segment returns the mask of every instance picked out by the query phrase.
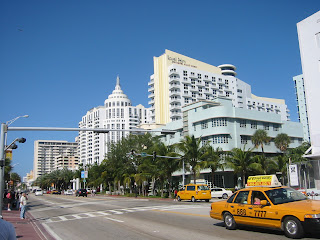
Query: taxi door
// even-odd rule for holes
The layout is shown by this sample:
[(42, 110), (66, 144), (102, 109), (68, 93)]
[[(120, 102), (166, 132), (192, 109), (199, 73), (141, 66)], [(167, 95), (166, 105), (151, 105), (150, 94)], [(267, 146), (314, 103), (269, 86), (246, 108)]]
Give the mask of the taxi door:
[[(276, 227), (278, 227), (281, 220), (277, 213), (273, 208), (265, 195), (262, 191), (252, 191), (251, 195), (250, 196), (250, 203), (248, 207), (248, 210), (247, 215), (252, 219), (255, 226)], [(256, 199), (261, 200), (259, 201), (265, 200), (269, 203), (267, 206), (263, 206), (255, 200)]]
[(252, 221), (248, 215), (248, 213), (250, 205), (248, 204), (249, 198), (249, 192), (251, 191), (247, 190), (249, 191), (239, 191), (236, 197), (232, 203), (229, 203), (229, 204), (228, 208), (231, 214), (233, 215), (236, 222), (237, 223), (247, 223)]

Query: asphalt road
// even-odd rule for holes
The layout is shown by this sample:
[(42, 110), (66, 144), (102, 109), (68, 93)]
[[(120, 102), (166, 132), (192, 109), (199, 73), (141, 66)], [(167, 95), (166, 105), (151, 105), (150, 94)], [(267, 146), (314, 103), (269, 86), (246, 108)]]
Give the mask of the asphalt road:
[(171, 200), (155, 200), (115, 197), (105, 197), (101, 196), (89, 197), (81, 197), (58, 195), (52, 195), (34, 196), (34, 194), (29, 194), (29, 211), (47, 230), (54, 237), (58, 240), (88, 239), (92, 240), (97, 239), (122, 239), (139, 240), (162, 239), (193, 239), (197, 240), (216, 239), (226, 239), (230, 240), (235, 239), (251, 239), (268, 240), (287, 239), (282, 232), (275, 230), (269, 230), (250, 227), (240, 227), (239, 229), (231, 231), (226, 229), (221, 221), (215, 220), (209, 217), (210, 203), (202, 202), (193, 203), (189, 201), (185, 202), (175, 202)]

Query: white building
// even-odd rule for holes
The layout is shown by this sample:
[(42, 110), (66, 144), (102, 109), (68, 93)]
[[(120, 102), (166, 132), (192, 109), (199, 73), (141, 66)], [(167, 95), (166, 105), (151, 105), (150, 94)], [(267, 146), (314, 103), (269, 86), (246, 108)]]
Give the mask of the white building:
[(294, 77), (293, 76), (293, 80), (295, 84), (296, 95), (297, 99), (297, 105), (298, 109), (299, 121), (302, 123), (304, 135), (304, 141), (306, 142), (310, 142), (310, 135), (309, 130), (308, 117), (306, 101), (305, 91), (303, 75), (302, 74)]
[(226, 97), (231, 99), (234, 107), (243, 108), (251, 110), (275, 113), (281, 115), (281, 119), (285, 121), (289, 120), (289, 112), (283, 99), (278, 99), (259, 97), (252, 94), (250, 85), (236, 78), (236, 67), (230, 64), (226, 64), (216, 67), (165, 49), (165, 53), (159, 57), (154, 57), (154, 74), (150, 77), (149, 88), (149, 103), (151, 106), (151, 117), (152, 121), (158, 124), (165, 124), (169, 122), (182, 119), (182, 114), (181, 110), (183, 106), (200, 100), (213, 100), (217, 97)]
[[(268, 113), (264, 111), (254, 111), (247, 109), (233, 107), (232, 99), (222, 98), (218, 98), (213, 101), (207, 100), (202, 100), (186, 105), (182, 108), (183, 114), (183, 119), (171, 122), (157, 130), (165, 129), (177, 131), (175, 134), (165, 135), (160, 135), (160, 139), (167, 145), (179, 143), (185, 135), (193, 136), (198, 139), (201, 139), (203, 144), (209, 143), (215, 150), (219, 147), (222, 151), (227, 152), (235, 148), (248, 149), (252, 148), (253, 152), (262, 152), (261, 147), (257, 148), (251, 141), (252, 137), (257, 130), (265, 130), (271, 141), (264, 145), (264, 153), (268, 156), (272, 156), (281, 152), (275, 145), (274, 140), (278, 134), (285, 133), (290, 137), (291, 141), (289, 148), (294, 148), (300, 146), (303, 141), (303, 129), (301, 123), (282, 120), (280, 115), (275, 113)], [(215, 177), (214, 181), (217, 186), (224, 187), (234, 187), (234, 175), (233, 170), (225, 166), (224, 170), (219, 170), (215, 173)], [(204, 179), (209, 182), (212, 182), (211, 169), (202, 169), (199, 179)], [(181, 176), (183, 172), (179, 170), (172, 175), (176, 176)], [(187, 171), (187, 182), (191, 181), (191, 173)]]
[[(104, 102), (104, 106), (95, 107), (88, 111), (86, 115), (82, 117), (82, 121), (79, 124), (79, 128), (102, 128), (122, 130), (134, 129), (137, 125), (142, 124), (149, 123), (150, 116), (149, 110), (140, 104), (136, 106), (132, 106), (130, 99), (123, 92), (120, 85), (120, 79), (117, 77), (116, 85), (113, 91)], [(88, 132), (79, 132), (79, 147), (80, 163), (86, 164), (101, 163), (104, 159), (107, 152), (108, 144), (112, 142), (116, 142), (130, 133), (127, 131), (111, 131), (107, 134)]]
[(320, 113), (319, 108), (320, 96), (319, 91), (320, 93), (320, 11), (307, 18), (297, 24), (299, 42), (301, 59), (304, 81), (306, 100), (308, 119), (310, 134), (311, 145), (312, 149), (312, 154), (320, 160)]
[(77, 156), (77, 151), (78, 143), (74, 142), (61, 141), (53, 140), (38, 140), (34, 142), (34, 165), (33, 170), (35, 179), (39, 178), (38, 177), (47, 173), (51, 173), (52, 171), (57, 170), (56, 166), (57, 157), (62, 155), (63, 156)]

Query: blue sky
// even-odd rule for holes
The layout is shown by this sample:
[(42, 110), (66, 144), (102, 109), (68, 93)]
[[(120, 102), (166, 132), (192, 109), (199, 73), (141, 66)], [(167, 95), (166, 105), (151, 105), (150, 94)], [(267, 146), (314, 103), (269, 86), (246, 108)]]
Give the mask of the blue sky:
[[(153, 57), (162, 55), (167, 49), (216, 66), (227, 63), (237, 66), (237, 77), (251, 85), (253, 94), (263, 97), (282, 98), (286, 101), (293, 121), (298, 121), (294, 87), (292, 77), (302, 73), (296, 24), (302, 20), (320, 10), (320, 0), (279, 0), (257, 1), (253, 0), (205, 1), (149, 1), (95, 1), (71, 0), (65, 1), (1, 0), (0, 5), (0, 78), (2, 84), (0, 98), (0, 121), (5, 122), (18, 116), (28, 114), (30, 118), (21, 118), (10, 126), (31, 127), (78, 127), (78, 123), (90, 108), (102, 105), (114, 88), (117, 76), (119, 74), (122, 88), (134, 105), (141, 104), (148, 107), (148, 81), (153, 72)], [(19, 145), (13, 154), (14, 171), (23, 176), (33, 168), (33, 148), (35, 140), (62, 140), (73, 141), (77, 134), (73, 132), (12, 132), (8, 133), (8, 143), (17, 137), (27, 137), (27, 142)]]

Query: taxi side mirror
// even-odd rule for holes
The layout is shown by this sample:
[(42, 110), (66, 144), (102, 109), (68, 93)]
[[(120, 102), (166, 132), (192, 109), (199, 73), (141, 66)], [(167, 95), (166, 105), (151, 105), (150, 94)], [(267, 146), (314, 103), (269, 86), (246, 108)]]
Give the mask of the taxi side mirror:
[(265, 206), (269, 205), (268, 204), (267, 200), (261, 200), (260, 205)]

